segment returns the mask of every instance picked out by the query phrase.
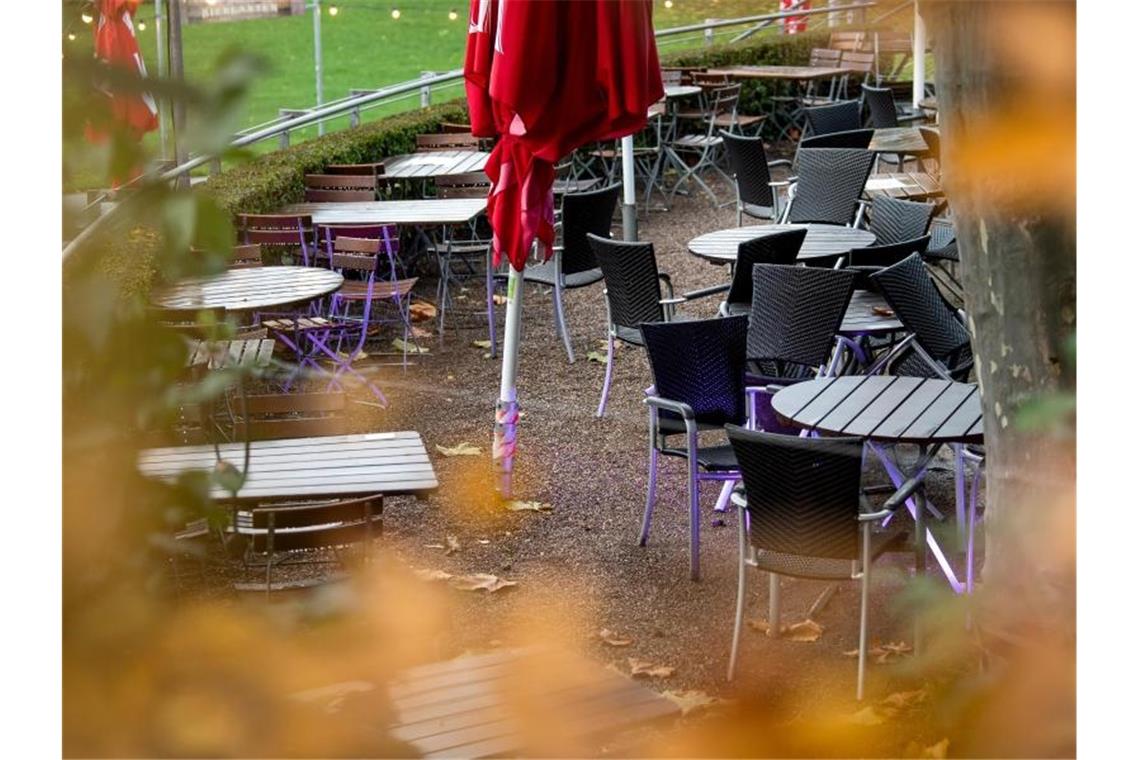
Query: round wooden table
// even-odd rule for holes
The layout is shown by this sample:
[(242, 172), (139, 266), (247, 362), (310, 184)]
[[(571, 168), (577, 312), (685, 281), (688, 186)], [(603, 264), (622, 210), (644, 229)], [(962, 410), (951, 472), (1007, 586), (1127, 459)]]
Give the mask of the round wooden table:
[(151, 301), (160, 308), (183, 310), (220, 308), (232, 312), (248, 312), (307, 303), (332, 293), (340, 288), (344, 280), (341, 274), (327, 269), (298, 266), (268, 266), (256, 268), (233, 269), (210, 277), (184, 279), (155, 293)]
[(875, 242), (875, 235), (869, 231), (836, 225), (818, 224), (771, 224), (730, 228), (704, 234), (689, 241), (688, 248), (690, 253), (715, 263), (722, 264), (735, 262), (740, 243), (764, 236), (806, 227), (807, 233), (798, 256), (799, 261), (842, 254), (852, 249), (870, 246)]

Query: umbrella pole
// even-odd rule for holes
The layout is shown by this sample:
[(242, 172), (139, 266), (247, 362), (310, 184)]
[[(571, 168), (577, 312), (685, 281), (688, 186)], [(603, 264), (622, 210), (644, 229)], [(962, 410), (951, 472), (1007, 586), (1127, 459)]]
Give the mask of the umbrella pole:
[(510, 266), (507, 293), (507, 305), (499, 399), (496, 405), (492, 453), (499, 494), (504, 499), (511, 499), (512, 473), (519, 415), (516, 382), (520, 333), (523, 286), (522, 272)]
[(636, 241), (638, 237), (638, 229), (636, 199), (636, 186), (634, 162), (634, 139), (632, 134), (621, 138), (623, 189), (622, 219), (623, 223), (623, 238), (627, 241)]

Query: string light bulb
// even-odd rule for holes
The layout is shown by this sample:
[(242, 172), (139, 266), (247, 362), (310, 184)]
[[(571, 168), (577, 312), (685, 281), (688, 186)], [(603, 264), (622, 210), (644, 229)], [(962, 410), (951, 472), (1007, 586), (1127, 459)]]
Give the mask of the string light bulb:
[(395, 8), (391, 10), (391, 16), (394, 20), (398, 20), (401, 15), (401, 11)]
[(147, 27), (146, 23), (142, 21), (138, 22), (138, 27), (139, 31), (145, 31)]
[(665, 0), (664, 5), (665, 9), (670, 9), (674, 6), (673, 0)]
[(335, 5), (331, 5), (328, 11), (330, 16), (336, 17), (339, 12), (339, 8)]
[(92, 23), (94, 19), (92, 15), (86, 11), (81, 14), (81, 19), (83, 23), (88, 25)]
[(458, 14), (456, 10), (451, 10), (448, 14), (448, 19), (455, 22), (458, 18)]
[(75, 41), (77, 36), (73, 33), (68, 33), (67, 38), (70, 41)]

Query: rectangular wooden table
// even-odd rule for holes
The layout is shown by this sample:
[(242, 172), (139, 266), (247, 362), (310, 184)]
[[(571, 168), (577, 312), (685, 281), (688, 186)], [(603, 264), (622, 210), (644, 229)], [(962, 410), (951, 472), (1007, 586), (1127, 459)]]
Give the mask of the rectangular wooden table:
[(423, 227), (456, 225), (468, 222), (486, 209), (486, 198), (458, 198), (448, 199), (350, 202), (308, 203), (293, 204), (282, 209), (281, 213), (311, 215), (315, 224), (392, 224)]
[(929, 148), (918, 127), (896, 127), (898, 128), (875, 129), (868, 149), (873, 152), (880, 153), (915, 154), (927, 153)]
[(391, 157), (385, 160), (383, 176), (387, 179), (395, 178), (408, 179), (421, 179), (433, 177), (482, 171), (490, 154), (482, 151), (460, 150), (428, 151)]
[(739, 66), (709, 69), (706, 73), (727, 76), (734, 79), (756, 79), (798, 81), (808, 81), (840, 77), (851, 72), (850, 68), (776, 65), (768, 65), (756, 66), (745, 65)]
[[(420, 435), (415, 432), (387, 432), (261, 441), (251, 443), (248, 478), (236, 497), (239, 502), (266, 502), (279, 500), (378, 495), (425, 495), (438, 488), (438, 482)], [(140, 453), (138, 467), (143, 476), (172, 482), (183, 472), (214, 470), (217, 460), (213, 445), (147, 449)], [(244, 443), (226, 443), (219, 446), (221, 458), (239, 469), (244, 467)], [(214, 499), (230, 499), (230, 493), (215, 485), (210, 493)]]
[(943, 196), (944, 192), (938, 180), (928, 173), (920, 172), (875, 173), (868, 179), (865, 189), (868, 196), (883, 195), (898, 199), (916, 201), (924, 201)]

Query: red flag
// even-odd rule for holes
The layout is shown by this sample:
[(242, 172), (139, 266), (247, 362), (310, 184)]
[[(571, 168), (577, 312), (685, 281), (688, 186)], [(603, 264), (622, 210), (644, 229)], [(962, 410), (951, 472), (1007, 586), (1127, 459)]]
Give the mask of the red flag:
[(652, 26), (650, 0), (579, 0), (575, 2), (545, 2), (541, 0), (472, 0), (465, 71), (472, 130), (476, 135), (501, 137), (485, 169), (493, 184), (487, 210), (495, 233), (493, 246), (496, 264), (504, 254), (516, 270), (522, 269), (535, 236), (545, 243), (548, 257), (553, 243), (553, 164), (581, 144), (629, 134), (645, 127), (647, 108), (663, 96)]
[[(145, 79), (146, 71), (134, 30), (133, 17), (141, 0), (98, 0), (99, 18), (94, 32), (95, 56), (110, 65), (124, 68)], [(145, 93), (116, 93), (104, 91), (110, 100), (109, 108), (115, 121), (121, 124), (137, 139), (141, 139), (142, 135), (158, 127), (158, 111), (156, 103), (150, 95)], [(87, 131), (88, 138), (94, 141), (105, 139), (105, 135), (89, 127)]]

